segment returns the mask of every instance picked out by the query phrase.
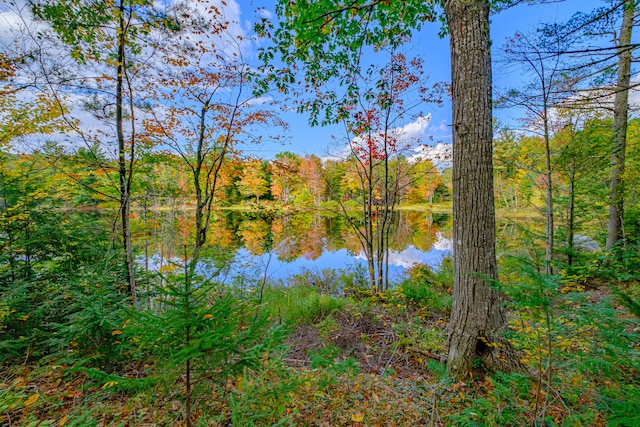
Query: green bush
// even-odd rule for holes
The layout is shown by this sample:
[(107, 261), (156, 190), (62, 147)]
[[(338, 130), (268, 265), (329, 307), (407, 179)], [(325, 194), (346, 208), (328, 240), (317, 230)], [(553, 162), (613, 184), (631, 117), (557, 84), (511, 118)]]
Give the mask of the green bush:
[(409, 303), (422, 307), (428, 308), (434, 311), (447, 313), (451, 310), (452, 299), (448, 292), (448, 290), (452, 283), (443, 282), (441, 278), (446, 277), (443, 273), (434, 273), (432, 269), (426, 265), (415, 265), (408, 273), (408, 278), (400, 284), (400, 289), (403, 296)]
[(235, 427), (280, 426), (291, 426), (295, 425), (291, 420), (287, 413), (292, 411), (295, 406), (298, 389), (303, 382), (296, 373), (291, 371), (280, 363), (273, 362), (259, 370), (246, 370), (231, 393), (229, 399), (231, 410), (231, 423)]
[(190, 279), (183, 274), (166, 277), (165, 286), (157, 288), (157, 299), (162, 302), (155, 308), (150, 308), (136, 315), (122, 331), (130, 342), (135, 343), (137, 359), (143, 362), (150, 359), (156, 361), (145, 374), (164, 386), (166, 395), (180, 394), (184, 402), (185, 418), (194, 416), (193, 409), (202, 396), (224, 385), (227, 379), (241, 374), (247, 369), (259, 369), (262, 360), (278, 347), (284, 338), (282, 328), (272, 327), (266, 314), (260, 311), (251, 300), (242, 300), (235, 297), (221, 285), (210, 281), (203, 281), (197, 277)]
[[(530, 388), (520, 397), (537, 403), (527, 416), (537, 423), (549, 423), (555, 418), (563, 418), (565, 425), (594, 425), (596, 415), (607, 419), (610, 425), (638, 425), (638, 406), (628, 402), (637, 402), (640, 391), (640, 349), (637, 345), (640, 340), (640, 321), (615, 304), (612, 295), (598, 290), (576, 292), (565, 286), (560, 277), (540, 274), (531, 263), (519, 259), (519, 271), (516, 267), (518, 261), (514, 259), (507, 276), (511, 280), (501, 286), (508, 296), (512, 315), (510, 339), (515, 348), (521, 351), (522, 360), (538, 377), (533, 379), (534, 390), (540, 388), (541, 394), (537, 395)], [(508, 399), (506, 391), (499, 397), (503, 400), (496, 407), (505, 407), (523, 405)], [(552, 418), (550, 411), (556, 412)]]
[(55, 303), (65, 307), (60, 322), (52, 323), (52, 333), (46, 341), (53, 354), (57, 357), (59, 362), (77, 366), (94, 367), (110, 372), (123, 366), (126, 362), (122, 357), (126, 350), (127, 343), (123, 341), (120, 331), (130, 318), (128, 299), (125, 295), (118, 291), (117, 286), (109, 277), (104, 277), (88, 275), (85, 280), (79, 283), (69, 284), (69, 294), (57, 295)]

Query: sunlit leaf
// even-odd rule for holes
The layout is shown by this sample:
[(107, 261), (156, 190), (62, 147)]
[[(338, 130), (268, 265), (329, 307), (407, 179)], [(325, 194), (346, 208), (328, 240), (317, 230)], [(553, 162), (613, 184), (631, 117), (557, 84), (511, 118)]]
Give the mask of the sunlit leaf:
[(116, 381), (107, 381), (102, 387), (102, 389), (105, 389), (116, 385), (119, 383)]
[(39, 397), (39, 395), (38, 394), (34, 394), (30, 396), (23, 402), (25, 406), (28, 406), (33, 404), (38, 401)]

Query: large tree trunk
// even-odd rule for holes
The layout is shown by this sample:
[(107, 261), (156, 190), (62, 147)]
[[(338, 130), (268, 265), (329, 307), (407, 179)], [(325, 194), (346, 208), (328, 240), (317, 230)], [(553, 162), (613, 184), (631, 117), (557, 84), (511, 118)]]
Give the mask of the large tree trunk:
[(625, 165), (626, 138), (628, 118), (628, 98), (630, 83), (630, 70), (632, 50), (630, 46), (635, 10), (635, 0), (626, 0), (624, 7), (624, 12), (620, 35), (617, 42), (618, 46), (618, 68), (617, 83), (614, 104), (614, 117), (611, 162), (612, 167), (609, 199), (609, 216), (606, 249), (609, 250), (623, 238), (624, 192), (624, 183), (623, 178)]
[(480, 359), (484, 367), (490, 370), (510, 370), (518, 365), (510, 354), (510, 348), (500, 333), (506, 328), (506, 318), (501, 303), (501, 295), (491, 287), (491, 283), (498, 278), (495, 251), (495, 221), (492, 154), (492, 85), (489, 28), (489, 0), (444, 0), (443, 4), (450, 32), (452, 71), (453, 131), (453, 195), (454, 283), (453, 307), (449, 327), (449, 346), (447, 367), (450, 375), (457, 380), (466, 378), (472, 369), (476, 359)]

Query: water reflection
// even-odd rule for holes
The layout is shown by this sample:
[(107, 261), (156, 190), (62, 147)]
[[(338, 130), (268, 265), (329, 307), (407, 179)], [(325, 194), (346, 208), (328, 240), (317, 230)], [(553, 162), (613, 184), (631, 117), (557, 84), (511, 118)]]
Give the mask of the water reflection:
[[(225, 276), (242, 275), (275, 279), (283, 279), (306, 269), (343, 268), (354, 268), (359, 265), (366, 265), (364, 254), (355, 234), (342, 218), (316, 212), (276, 215), (229, 211), (219, 211), (213, 216), (209, 236), (208, 249), (203, 255), (202, 273), (208, 275), (225, 265), (233, 265), (232, 271), (223, 271)], [(447, 215), (426, 214), (422, 212), (404, 211), (395, 214), (390, 245), (390, 279), (398, 280), (406, 270), (417, 262), (435, 266), (451, 251), (450, 226), (451, 217)], [(145, 248), (138, 253), (144, 253), (150, 270), (157, 271), (171, 264), (167, 260), (183, 260), (185, 251), (180, 249), (192, 241), (193, 231), (189, 219), (192, 211), (157, 212), (147, 216)]]

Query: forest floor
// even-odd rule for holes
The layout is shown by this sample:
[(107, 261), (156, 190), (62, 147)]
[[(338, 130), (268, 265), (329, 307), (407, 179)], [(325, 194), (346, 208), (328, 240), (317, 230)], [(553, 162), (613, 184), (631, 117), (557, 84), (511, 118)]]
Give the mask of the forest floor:
[[(193, 392), (193, 426), (260, 426), (283, 425), (318, 426), (501, 426), (505, 425), (640, 426), (640, 362), (638, 358), (640, 327), (637, 317), (616, 299), (611, 287), (602, 283), (558, 288), (553, 296), (537, 302), (512, 292), (511, 298), (523, 298), (512, 310), (512, 343), (519, 349), (530, 374), (486, 374), (480, 365), (464, 383), (449, 380), (443, 363), (451, 289), (440, 280), (428, 279), (430, 287), (418, 286), (426, 277), (419, 270), (411, 281), (384, 294), (372, 295), (365, 292), (336, 296), (308, 287), (265, 290), (263, 306), (274, 323), (284, 325), (288, 335), (279, 350), (265, 355), (259, 366), (223, 379), (215, 378), (215, 367), (211, 367)], [(3, 366), (0, 371), (0, 424), (4, 426), (184, 426), (185, 376), (177, 375), (172, 381), (162, 380), (145, 381), (148, 373), (165, 360), (130, 360), (108, 375), (95, 376), (95, 371), (60, 361), (59, 356), (33, 364)], [(639, 284), (625, 284), (622, 289), (633, 296)]]

